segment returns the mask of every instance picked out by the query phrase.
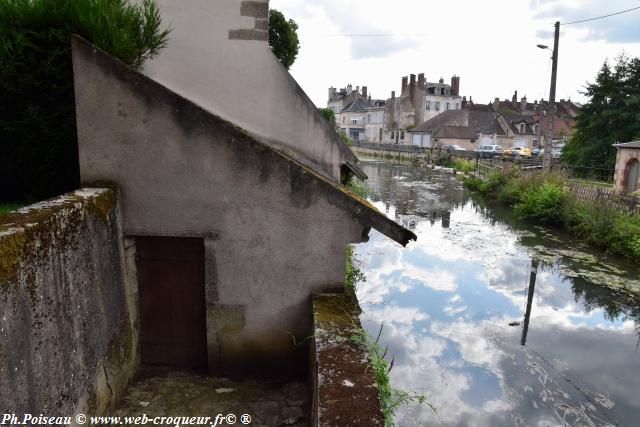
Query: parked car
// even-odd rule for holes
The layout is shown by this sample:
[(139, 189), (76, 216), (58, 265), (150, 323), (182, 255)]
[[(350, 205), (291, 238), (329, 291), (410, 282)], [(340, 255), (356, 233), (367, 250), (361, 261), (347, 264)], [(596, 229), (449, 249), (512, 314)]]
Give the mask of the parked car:
[(531, 149), (526, 147), (510, 147), (512, 148), (505, 149), (502, 154), (502, 157), (505, 158), (528, 157), (531, 157)]
[(443, 144), (441, 147), (442, 150), (449, 151), (464, 151), (465, 149), (456, 144)]
[(503, 150), (500, 145), (481, 145), (473, 151), (480, 157), (498, 157), (502, 154)]
[(531, 150), (532, 156), (533, 157), (541, 157), (543, 153), (543, 149), (541, 148), (535, 148)]
[[(559, 159), (562, 151), (559, 149), (552, 148), (551, 153), (552, 151), (552, 158), (555, 159)], [(538, 157), (542, 158), (544, 155), (544, 148), (540, 148), (542, 149), (539, 149)]]

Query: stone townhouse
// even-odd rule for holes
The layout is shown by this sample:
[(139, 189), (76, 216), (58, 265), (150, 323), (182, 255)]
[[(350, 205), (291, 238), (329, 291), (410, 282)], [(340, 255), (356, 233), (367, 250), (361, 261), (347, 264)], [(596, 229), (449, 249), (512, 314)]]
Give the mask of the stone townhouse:
[(425, 75), (421, 73), (416, 77), (415, 73), (402, 79), (400, 96), (396, 97), (395, 91), (393, 91), (385, 106), (384, 142), (391, 143), (410, 143), (405, 136), (405, 131), (411, 129), (419, 124), (432, 118), (443, 112), (451, 110), (458, 110), (462, 108), (462, 99), (459, 94), (460, 80), (459, 76), (453, 76), (450, 84), (445, 84), (442, 78), (436, 83), (426, 81)]

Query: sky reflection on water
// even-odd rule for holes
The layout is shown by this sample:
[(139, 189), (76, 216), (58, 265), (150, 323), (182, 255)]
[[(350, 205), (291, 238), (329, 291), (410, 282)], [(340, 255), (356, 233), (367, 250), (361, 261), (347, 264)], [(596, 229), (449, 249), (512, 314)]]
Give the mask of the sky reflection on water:
[[(425, 394), (436, 407), (443, 426), (582, 425), (638, 425), (640, 418), (640, 354), (638, 350), (640, 304), (637, 298), (593, 284), (583, 278), (604, 273), (603, 280), (637, 284), (640, 271), (634, 266), (603, 259), (604, 255), (587, 251), (578, 243), (537, 228), (517, 228), (510, 219), (472, 199), (459, 180), (452, 176), (414, 167), (367, 160), (361, 164), (369, 176), (370, 200), (383, 212), (413, 230), (419, 238), (405, 249), (372, 230), (370, 241), (355, 248), (367, 281), (359, 285), (358, 294), (364, 312), (360, 319), (374, 337), (384, 322), (381, 342), (395, 359), (391, 375), (393, 386)], [(397, 426), (441, 425), (427, 405), (413, 406), (398, 411)], [(528, 294), (531, 298), (528, 328), (524, 328)], [(534, 287), (528, 286), (534, 271)]]

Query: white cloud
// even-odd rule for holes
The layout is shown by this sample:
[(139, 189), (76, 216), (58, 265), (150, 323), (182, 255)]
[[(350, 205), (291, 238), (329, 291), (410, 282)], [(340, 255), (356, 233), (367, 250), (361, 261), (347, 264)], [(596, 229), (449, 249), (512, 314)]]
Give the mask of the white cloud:
[[(392, 89), (398, 92), (402, 76), (423, 71), (431, 82), (443, 76), (447, 81), (453, 73), (461, 76), (461, 93), (477, 102), (488, 102), (495, 97), (510, 98), (514, 90), (530, 99), (548, 98), (549, 81), (548, 54), (536, 48), (537, 43), (548, 43), (550, 39), (538, 37), (539, 31), (553, 31), (553, 20), (557, 16), (564, 18), (596, 16), (603, 11), (612, 11), (635, 6), (638, 2), (618, 0), (607, 2), (589, 0), (562, 2), (563, 9), (559, 9), (559, 1), (453, 0), (446, 2), (427, 2), (416, 0), (319, 0), (311, 2), (300, 0), (271, 0), (271, 6), (284, 12), (287, 17), (295, 19), (300, 27), (301, 51), (292, 69), (293, 75), (318, 106), (325, 106), (328, 86), (366, 85), (373, 97), (388, 98)], [(561, 38), (557, 97), (583, 100), (580, 94), (586, 81), (592, 81), (606, 57), (613, 58), (624, 49), (632, 56), (640, 56), (640, 45), (636, 37), (640, 28), (636, 25), (639, 11), (595, 22), (591, 26), (569, 26)], [(353, 34), (394, 34), (396, 37), (344, 37), (340, 35)]]

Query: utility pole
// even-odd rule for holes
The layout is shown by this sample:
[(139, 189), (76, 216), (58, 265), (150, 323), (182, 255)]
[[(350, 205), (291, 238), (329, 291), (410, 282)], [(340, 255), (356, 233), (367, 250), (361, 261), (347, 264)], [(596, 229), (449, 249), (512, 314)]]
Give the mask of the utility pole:
[(553, 130), (556, 113), (555, 97), (556, 93), (557, 70), (560, 26), (560, 21), (555, 22), (554, 45), (552, 56), (552, 71), (550, 88), (549, 103), (550, 107), (547, 112), (547, 128), (545, 134), (543, 164), (543, 171), (550, 171), (552, 162), (553, 134)]

